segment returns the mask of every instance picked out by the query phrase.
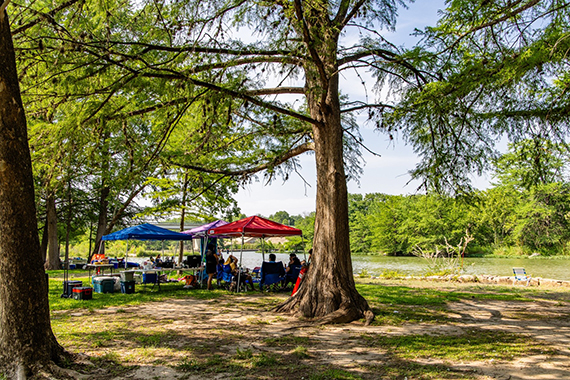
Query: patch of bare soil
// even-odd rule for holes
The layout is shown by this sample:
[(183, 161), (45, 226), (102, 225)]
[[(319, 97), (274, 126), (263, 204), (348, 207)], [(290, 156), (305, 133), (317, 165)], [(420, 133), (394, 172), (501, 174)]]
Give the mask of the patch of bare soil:
[[(73, 314), (78, 323), (107, 323), (118, 318), (127, 321), (130, 331), (138, 331), (134, 342), (119, 334), (101, 347), (91, 348), (85, 352), (88, 356), (96, 357), (112, 352), (128, 364), (120, 374), (102, 373), (89, 373), (84, 378), (123, 380), (132, 379), (306, 379), (328, 369), (347, 371), (364, 379), (415, 379), (419, 378), (446, 379), (544, 379), (555, 380), (570, 379), (570, 308), (567, 302), (540, 299), (535, 302), (521, 302), (478, 299), (465, 300), (449, 304), (445, 312), (448, 318), (437, 323), (408, 323), (397, 326), (365, 326), (360, 322), (341, 325), (318, 326), (291, 315), (274, 314), (270, 308), (286, 296), (276, 296), (272, 299), (260, 293), (237, 297), (230, 295), (214, 300), (178, 299), (150, 303), (118, 310), (109, 309), (89, 315)], [(483, 360), (474, 362), (457, 360), (453, 362), (427, 358), (400, 360), (387, 350), (368, 343), (366, 336), (431, 335), (475, 334), (479, 331), (505, 332), (524, 335), (529, 341), (543, 342), (548, 349), (544, 352), (534, 352), (510, 361)], [(223, 369), (213, 372), (198, 368), (188, 368), (194, 359), (203, 362), (214, 355), (220, 362), (244, 353), (252, 357), (277, 357), (286, 364), (266, 369), (253, 367), (239, 374)], [(448, 374), (419, 377), (413, 369), (418, 368), (447, 368)], [(155, 343), (140, 351), (147, 330), (147, 343), (155, 339)], [(306, 350), (299, 353), (299, 346)]]

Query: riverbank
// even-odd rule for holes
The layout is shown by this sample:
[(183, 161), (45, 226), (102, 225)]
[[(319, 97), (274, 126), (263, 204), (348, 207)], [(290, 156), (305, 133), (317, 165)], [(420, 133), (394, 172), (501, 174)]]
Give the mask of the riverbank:
[[(531, 277), (528, 281), (524, 280), (518, 280), (513, 276), (472, 275), (448, 275), (444, 276), (426, 276), (420, 277), (408, 276), (401, 278), (404, 280), (445, 282), (456, 283), (475, 283), (499, 285), (520, 286), (548, 287), (553, 288), (570, 288), (570, 281), (542, 278), (538, 277), (534, 278)], [(371, 276), (371, 280), (379, 280), (382, 278)]]
[[(52, 325), (59, 342), (68, 350), (78, 355), (78, 360), (67, 368), (68, 378), (101, 380), (152, 379), (276, 379), (321, 380), (424, 379), (527, 380), (539, 378), (570, 379), (570, 292), (567, 288), (545, 289), (539, 287), (507, 286), (411, 279), (388, 280), (382, 279), (369, 280), (357, 279), (357, 290), (365, 297), (377, 318), (369, 327), (361, 321), (341, 325), (321, 326), (293, 315), (273, 313), (272, 308), (287, 299), (288, 294), (254, 292), (235, 294), (224, 291), (184, 290), (155, 292), (160, 301), (132, 302), (129, 294), (94, 294), (94, 302), (59, 299), (60, 307), (52, 312)], [(55, 288), (50, 297), (59, 296)], [(114, 306), (104, 306), (106, 301)]]

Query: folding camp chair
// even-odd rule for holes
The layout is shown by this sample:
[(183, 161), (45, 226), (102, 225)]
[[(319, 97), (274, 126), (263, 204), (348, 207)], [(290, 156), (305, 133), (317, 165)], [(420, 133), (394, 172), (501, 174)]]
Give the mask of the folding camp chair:
[(531, 276), (526, 274), (526, 272), (524, 268), (517, 267), (513, 269), (514, 276), (513, 285), (519, 282), (519, 281), (526, 282), (526, 286), (528, 286), (529, 285), (531, 280)]
[(265, 287), (269, 287), (273, 285), (273, 288), (275, 288), (275, 284), (280, 284), (284, 277), (285, 271), (282, 262), (263, 262), (260, 271), (261, 275), (261, 279), (259, 285), (261, 291)]
[(300, 272), (302, 268), (302, 265), (292, 265), (289, 273), (287, 273), (283, 281), (283, 287), (287, 287), (290, 282), (294, 287)]
[(220, 277), (221, 282), (226, 290), (228, 290), (232, 282), (233, 278), (233, 274), (232, 274), (230, 265), (223, 265), (222, 268), (221, 279)]

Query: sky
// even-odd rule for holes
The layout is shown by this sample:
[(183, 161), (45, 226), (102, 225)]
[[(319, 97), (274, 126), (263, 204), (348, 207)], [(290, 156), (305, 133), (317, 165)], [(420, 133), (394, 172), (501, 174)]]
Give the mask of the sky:
[[(362, 193), (411, 194), (416, 192), (419, 182), (410, 182), (408, 171), (413, 169), (418, 160), (411, 147), (405, 145), (403, 141), (397, 137), (393, 142), (389, 141), (388, 136), (374, 131), (372, 127), (360, 122), (361, 132), (366, 146), (381, 156), (377, 157), (367, 152), (363, 154), (366, 163), (359, 184), (353, 181), (348, 183), (349, 193)], [(315, 210), (315, 189), (316, 181), (314, 155), (305, 153), (300, 158), (302, 168), (299, 172), (302, 178), (293, 172), (288, 181), (276, 180), (269, 185), (264, 184), (262, 175), (237, 193), (236, 199), (243, 213), (249, 216), (256, 214), (268, 216), (278, 211), (286, 211), (293, 216), (307, 214)], [(392, 33), (381, 33), (390, 41), (399, 46), (412, 46), (415, 41), (415, 37), (410, 36), (415, 28), (421, 29), (428, 25), (435, 25), (438, 18), (438, 10), (444, 7), (443, 0), (417, 0), (408, 9), (400, 9), (396, 31)], [(350, 86), (351, 81), (361, 82), (357, 77), (351, 77), (349, 72), (341, 80), (341, 89), (352, 96), (363, 96), (358, 93), (351, 94), (351, 90), (360, 91), (358, 86)], [(477, 188), (485, 187), (486, 178), (478, 178), (473, 182)]]

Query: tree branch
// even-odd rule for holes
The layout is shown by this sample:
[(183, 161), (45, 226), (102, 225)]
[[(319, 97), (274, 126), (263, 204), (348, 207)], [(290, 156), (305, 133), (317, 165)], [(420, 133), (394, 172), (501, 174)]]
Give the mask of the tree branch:
[[(366, 4), (367, 0), (359, 0), (354, 6), (350, 12), (344, 17), (339, 26), (339, 30), (343, 30), (350, 21), (351, 20), (355, 17), (358, 12), (363, 5)], [(337, 22), (341, 20), (339, 19), (334, 21)]]
[(382, 49), (372, 49), (370, 50), (362, 51), (358, 53), (338, 59), (338, 63), (340, 67), (341, 66), (354, 61), (359, 61), (363, 58), (371, 56), (377, 56), (389, 62), (398, 64), (407, 69), (413, 72), (417, 77), (421, 79), (423, 83), (427, 83), (427, 79), (425, 78), (423, 73), (411, 64), (405, 60), (395, 53), (388, 50)]
[(289, 94), (305, 94), (305, 88), (301, 87), (279, 87), (275, 88), (267, 88), (263, 89), (253, 90), (246, 91), (246, 94), (251, 96), (266, 95)]
[(319, 122), (305, 115), (296, 112), (261, 100), (241, 92), (225, 88), (214, 84), (191, 78), (181, 74), (157, 74), (148, 73), (146, 74), (142, 74), (143, 77), (155, 78), (172, 79), (186, 80), (194, 85), (225, 94), (235, 98), (246, 100), (251, 103), (274, 112), (287, 115), (311, 124), (318, 124)]
[(344, 109), (339, 112), (343, 113), (347, 113), (356, 111), (369, 108), (382, 108), (382, 109), (386, 108), (395, 109), (395, 107), (391, 105), (385, 104), (361, 104), (363, 105), (355, 106), (351, 108)]
[(204, 65), (192, 67), (188, 72), (192, 74), (211, 70), (239, 66), (254, 63), (273, 63), (299, 65), (301, 61), (296, 58), (281, 56), (276, 57), (272, 56), (267, 57), (263, 56), (246, 59), (231, 61), (215, 63)]
[[(495, 25), (508, 19), (532, 7), (537, 4), (541, 0), (531, 0), (530, 2), (512, 11), (507, 13), (502, 17), (487, 22), (478, 26), (474, 27), (460, 35), (451, 45), (444, 50), (444, 52), (452, 49), (464, 38), (468, 35), (482, 29)], [(514, 6), (520, 3), (521, 1), (516, 2), (510, 6)]]
[(4, 18), (4, 11), (5, 11), (7, 7), (10, 2), (10, 0), (5, 0), (1, 6), (0, 7), (0, 20), (1, 22)]
[[(40, 15), (36, 19), (12, 31), (12, 36), (13, 36), (26, 30), (47, 19), (52, 20), (54, 15), (58, 12), (80, 1), (81, 0), (70, 0), (66, 2), (46, 13), (41, 12), (31, 9), (31, 11)], [(6, 6), (11, 0), (6, 0), (5, 2)]]
[(176, 52), (181, 53), (185, 52), (196, 53), (214, 54), (244, 56), (256, 55), (263, 56), (286, 56), (291, 57), (302, 58), (304, 57), (292, 55), (292, 51), (282, 50), (273, 50), (251, 49), (246, 46), (242, 49), (234, 49), (214, 48), (195, 46), (181, 46), (181, 47), (152, 44), (136, 42), (110, 41), (109, 44), (115, 46), (121, 45), (138, 46), (145, 47), (145, 49), (138, 54), (144, 54), (151, 51), (157, 51)]
[(310, 32), (303, 13), (303, 9), (302, 5), (301, 0), (294, 0), (295, 13), (296, 13), (298, 21), (300, 22), (302, 30), (304, 42), (308, 49), (321, 78), (322, 83), (327, 83), (328, 79), (324, 65), (313, 45), (313, 41), (311, 37)]
[(106, 118), (107, 120), (122, 119), (126, 117), (137, 116), (156, 111), (156, 110), (169, 107), (183, 104), (191, 101), (193, 102), (197, 98), (204, 94), (204, 92), (192, 98), (186, 97), (180, 98), (148, 107), (137, 110), (131, 111), (124, 113), (116, 113)]
[(314, 143), (310, 142), (307, 142), (296, 147), (290, 150), (283, 155), (276, 158), (269, 162), (257, 166), (244, 169), (233, 170), (217, 169), (212, 169), (194, 165), (186, 164), (176, 163), (171, 160), (169, 160), (171, 164), (187, 169), (214, 174), (221, 174), (229, 176), (240, 176), (253, 174), (281, 164), (292, 158), (308, 151), (314, 150)]

